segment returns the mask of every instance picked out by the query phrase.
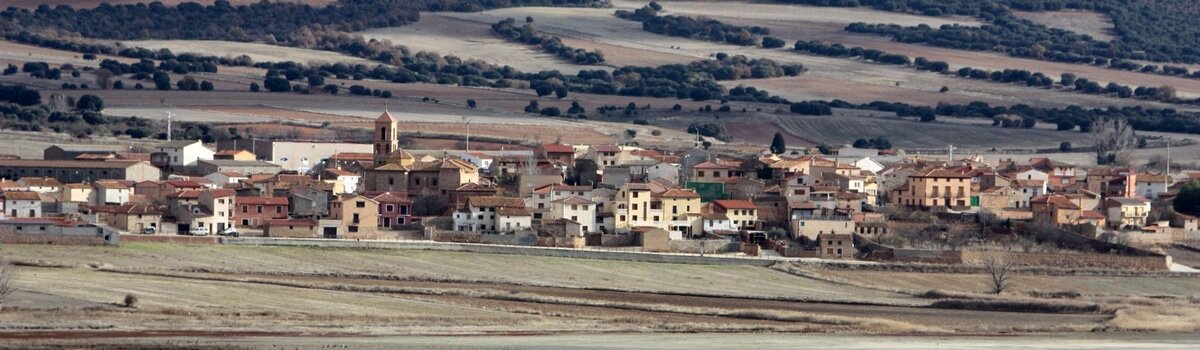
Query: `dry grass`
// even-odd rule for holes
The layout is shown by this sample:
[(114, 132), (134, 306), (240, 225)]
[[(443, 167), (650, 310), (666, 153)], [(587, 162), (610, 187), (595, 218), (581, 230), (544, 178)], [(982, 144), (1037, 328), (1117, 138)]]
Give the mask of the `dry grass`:
[(1175, 332), (1195, 332), (1200, 331), (1200, 309), (1193, 307), (1181, 307), (1177, 305), (1167, 306), (1137, 307), (1130, 307), (1117, 310), (1113, 319), (1107, 323), (1115, 330), (1128, 331)]
[(1114, 26), (1111, 18), (1104, 14), (1090, 11), (1066, 10), (1062, 11), (1042, 11), (1038, 12), (1020, 11), (1012, 11), (1015, 16), (1049, 27), (1061, 29), (1091, 36), (1098, 41), (1109, 41), (1113, 39)]
[(795, 276), (760, 267), (668, 264), (453, 252), (398, 250), (334, 249), (293, 247), (215, 246), (193, 246), (157, 243), (127, 243), (119, 247), (3, 246), (0, 250), (14, 260), (27, 262), (46, 261), (69, 266), (80, 266), (93, 263), (106, 264), (116, 269), (135, 269), (149, 267), (164, 270), (183, 270), (218, 266), (227, 271), (330, 275), (338, 273), (364, 273), (423, 278), (542, 285), (575, 288), (608, 288), (652, 292), (668, 292), (757, 297), (801, 298), (809, 300), (871, 300), (879, 302), (912, 302), (910, 297), (880, 291), (839, 288), (834, 284)]

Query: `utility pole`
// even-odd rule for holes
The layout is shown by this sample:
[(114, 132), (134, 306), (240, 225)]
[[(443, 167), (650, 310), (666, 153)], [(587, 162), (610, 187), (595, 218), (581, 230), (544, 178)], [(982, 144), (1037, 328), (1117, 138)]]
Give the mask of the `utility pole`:
[(1171, 184), (1170, 165), (1171, 159), (1170, 152), (1171, 140), (1168, 136), (1166, 139), (1167, 143), (1166, 160), (1164, 176), (1164, 187), (1169, 188)]
[(957, 149), (954, 145), (948, 145), (949, 157), (949, 159), (948, 164), (953, 162), (954, 160), (954, 150)]
[(173, 112), (169, 111), (165, 111), (167, 122), (166, 138), (168, 142), (172, 141), (172, 126)]

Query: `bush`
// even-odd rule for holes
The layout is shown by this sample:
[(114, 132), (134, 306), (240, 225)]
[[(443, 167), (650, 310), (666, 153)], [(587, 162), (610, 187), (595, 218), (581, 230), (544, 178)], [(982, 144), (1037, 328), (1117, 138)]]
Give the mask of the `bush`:
[(1059, 150), (1061, 152), (1069, 152), (1072, 150), (1072, 146), (1071, 142), (1067, 142), (1063, 141), (1065, 142), (1060, 143)]
[(560, 109), (557, 107), (548, 107), (541, 110), (540, 113), (541, 114), (545, 116), (549, 116), (553, 117), (560, 116), (561, 114)]
[(135, 294), (129, 293), (131, 294), (126, 294), (123, 300), (123, 306), (127, 308), (137, 308), (139, 303), (139, 299)]
[(790, 112), (805, 115), (832, 115), (832, 110), (828, 104), (822, 102), (812, 101), (803, 101), (801, 102), (793, 103), (790, 107)]
[(104, 102), (100, 97), (95, 95), (88, 94), (82, 96), (78, 99), (76, 103), (75, 108), (80, 111), (87, 111), (98, 112), (104, 109)]

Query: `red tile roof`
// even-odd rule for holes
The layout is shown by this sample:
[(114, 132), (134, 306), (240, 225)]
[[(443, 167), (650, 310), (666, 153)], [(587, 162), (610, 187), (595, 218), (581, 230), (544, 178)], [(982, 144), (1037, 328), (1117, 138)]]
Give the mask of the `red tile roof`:
[(718, 206), (725, 209), (757, 209), (757, 206), (752, 202), (748, 200), (716, 200), (712, 202)]
[(573, 147), (563, 144), (554, 143), (550, 144), (545, 144), (541, 145), (543, 150), (547, 153), (574, 153)]
[(696, 169), (729, 169), (730, 167), (723, 165), (717, 164), (711, 161), (707, 161), (702, 163), (694, 165), (693, 168)]
[(374, 155), (371, 153), (345, 152), (337, 153), (331, 156), (330, 159), (335, 160), (341, 160), (364, 161), (369, 161), (373, 160)]
[(3, 192), (3, 195), (6, 200), (27, 200), (40, 201), (41, 199), (40, 195), (36, 192), (22, 191), (11, 191), (7, 192)]

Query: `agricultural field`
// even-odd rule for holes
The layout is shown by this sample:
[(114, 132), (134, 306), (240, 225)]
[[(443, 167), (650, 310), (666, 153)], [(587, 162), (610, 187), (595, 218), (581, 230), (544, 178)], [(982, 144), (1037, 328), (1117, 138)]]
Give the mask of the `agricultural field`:
[(414, 52), (427, 51), (453, 55), (468, 60), (472, 59), (480, 60), (499, 65), (507, 65), (525, 72), (535, 72), (545, 70), (557, 70), (565, 74), (574, 74), (583, 69), (595, 69), (600, 68), (572, 64), (542, 51), (538, 47), (508, 41), (491, 32), (490, 23), (468, 22), (458, 21), (432, 13), (422, 17), (421, 21), (410, 25), (398, 27), (373, 29), (358, 33), (369, 39), (384, 39), (407, 47)]
[(1114, 37), (1114, 26), (1111, 18), (1105, 14), (1088, 11), (1072, 10), (1064, 10), (1060, 11), (1043, 11), (1039, 12), (1021, 11), (1013, 11), (1014, 16), (1024, 19), (1049, 27), (1061, 29), (1091, 36), (1100, 41), (1111, 41)]
[(854, 111), (838, 110), (833, 116), (778, 116), (773, 123), (752, 121), (741, 122), (727, 117), (725, 123), (737, 137), (768, 142), (773, 130), (778, 129), (796, 138), (804, 144), (817, 145), (821, 144), (840, 145), (849, 144), (860, 138), (887, 137), (898, 148), (942, 148), (950, 144), (961, 145), (965, 148), (984, 150), (992, 148), (1057, 148), (1062, 141), (1071, 142), (1076, 145), (1087, 145), (1092, 142), (1089, 135), (1077, 132), (1063, 132), (1054, 130), (1001, 128), (988, 125), (966, 125), (946, 123), (921, 123), (914, 120), (865, 115)]
[[(757, 87), (788, 99), (813, 99), (878, 100), (897, 101), (928, 105), (943, 102), (981, 101), (1002, 105), (1022, 103), (1036, 106), (1063, 107), (1070, 105), (1140, 105), (1150, 107), (1180, 107), (1155, 102), (1090, 95), (973, 80), (854, 60), (798, 54), (785, 49), (761, 49), (665, 36), (643, 31), (640, 23), (615, 17), (612, 9), (576, 9), (532, 7), (490, 10), (476, 13), (443, 13), (437, 14), (475, 25), (489, 25), (505, 18), (533, 17), (539, 31), (563, 37), (565, 42), (580, 48), (602, 50), (616, 46), (624, 48), (615, 52), (605, 51), (605, 57), (613, 64), (647, 65), (667, 62), (682, 63), (708, 58), (718, 52), (743, 55), (756, 58), (769, 58), (779, 62), (803, 64), (809, 71), (797, 77), (722, 82), (725, 86), (745, 85)], [(690, 6), (693, 2), (672, 2), (664, 6), (671, 15), (672, 8)], [(796, 40), (788, 32), (777, 35), (789, 42)], [(756, 4), (745, 4), (746, 12), (755, 13)], [(765, 25), (756, 19), (743, 24)], [(1196, 91), (1200, 93), (1200, 81), (1194, 81)], [(944, 86), (950, 88), (945, 94), (938, 91)], [(1180, 87), (1181, 93), (1192, 90)], [(826, 10), (830, 8), (812, 8), (812, 10)], [(724, 20), (719, 16), (708, 16), (717, 19)], [(587, 43), (601, 44), (594, 47)]]
[(167, 49), (175, 53), (197, 53), (222, 57), (236, 57), (242, 55), (247, 55), (256, 62), (276, 62), (291, 61), (307, 64), (332, 63), (356, 63), (369, 64), (373, 61), (328, 51), (314, 50), (255, 43), (237, 42), (214, 40), (140, 40), (138, 41), (123, 41), (119, 43), (125, 47), (139, 47), (156, 50)]
[[(39, 322), (39, 330), (0, 329), (0, 337), (94, 337), (107, 332), (145, 334), (180, 332), (180, 336), (218, 336), (224, 332), (248, 332), (256, 336), (319, 335), (406, 335), (539, 333), (550, 334), (586, 332), (805, 331), (869, 333), (930, 332), (935, 334), (1049, 331), (1078, 332), (1103, 327), (1110, 316), (1101, 313), (982, 311), (929, 306), (934, 301), (907, 294), (806, 277), (766, 267), (667, 264), (435, 251), (331, 249), (322, 248), (126, 243), (118, 247), (4, 246), (0, 252), (20, 266), (14, 280), (19, 291), (11, 302), (20, 308), (0, 312), (0, 320), (16, 328), (53, 313), (53, 322)], [(122, 299), (129, 294), (137, 296), (137, 308), (126, 308)]]
[[(1014, 291), (1025, 292), (1077, 292), (1085, 295), (1108, 296), (1159, 296), (1190, 297), (1200, 296), (1200, 280), (1190, 277), (1129, 277), (1017, 275), (1013, 281)], [(868, 285), (890, 290), (899, 290), (922, 291), (935, 289), (965, 293), (979, 293), (988, 291), (988, 276), (980, 274), (940, 273), (915, 272), (829, 270), (818, 272), (822, 275), (853, 282), (859, 285)]]

